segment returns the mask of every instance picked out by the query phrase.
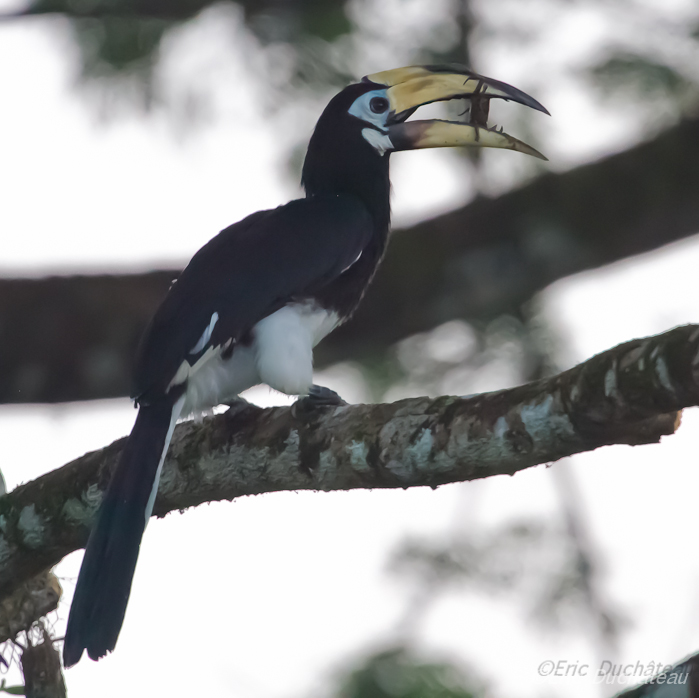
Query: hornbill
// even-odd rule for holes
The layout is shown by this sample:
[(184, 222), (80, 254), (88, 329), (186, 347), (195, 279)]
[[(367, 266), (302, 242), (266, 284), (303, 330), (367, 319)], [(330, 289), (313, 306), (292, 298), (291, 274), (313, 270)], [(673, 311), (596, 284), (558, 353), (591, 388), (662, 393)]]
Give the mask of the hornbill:
[[(386, 247), (390, 221), (389, 154), (395, 151), (434, 147), (469, 146), (507, 148), (545, 159), (530, 146), (486, 124), (490, 98), (503, 98), (548, 113), (536, 100), (510, 85), (478, 75), (460, 66), (420, 66), (374, 73), (345, 88), (328, 103), (311, 137), (301, 177), (306, 196), (272, 210), (259, 211), (225, 229), (197, 252), (170, 290), (144, 333), (137, 356), (132, 394), (140, 411), (107, 489), (89, 537), (70, 612), (63, 653), (65, 666), (76, 664), (85, 650), (95, 661), (114, 649), (123, 621), (142, 536), (152, 512), (162, 467), (177, 419), (233, 400), (239, 393), (261, 382), (288, 395), (305, 396), (311, 404), (332, 402), (336, 394), (313, 385), (313, 346), (353, 313), (376, 270)], [(470, 100), (470, 121), (407, 120), (420, 105), (455, 99)]]

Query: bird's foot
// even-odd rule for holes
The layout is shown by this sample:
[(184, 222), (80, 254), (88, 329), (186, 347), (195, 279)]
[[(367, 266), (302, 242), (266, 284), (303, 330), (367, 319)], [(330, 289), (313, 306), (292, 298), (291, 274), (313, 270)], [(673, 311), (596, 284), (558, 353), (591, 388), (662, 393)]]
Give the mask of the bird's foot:
[(320, 407), (329, 407), (346, 406), (348, 403), (341, 398), (338, 393), (324, 386), (312, 385), (308, 395), (301, 397), (293, 404), (291, 409), (294, 417), (299, 417), (315, 410)]
[(221, 403), (230, 407), (235, 407), (244, 406), (250, 404), (246, 399), (239, 396), (235, 396)]
[(336, 392), (324, 386), (312, 385), (309, 391), (309, 394), (302, 399), (309, 401), (314, 406), (345, 406), (349, 404)]

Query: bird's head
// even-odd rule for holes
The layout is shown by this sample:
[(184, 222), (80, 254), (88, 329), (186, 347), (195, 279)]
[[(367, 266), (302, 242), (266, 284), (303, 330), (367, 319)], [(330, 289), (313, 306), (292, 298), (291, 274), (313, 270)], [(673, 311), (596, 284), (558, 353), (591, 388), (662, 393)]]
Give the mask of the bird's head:
[[(512, 149), (545, 160), (544, 156), (532, 147), (494, 127), (487, 126), (489, 101), (498, 98), (519, 103), (547, 114), (547, 110), (536, 100), (520, 90), (507, 84), (472, 72), (460, 66), (447, 65), (443, 66), (416, 66), (386, 71), (366, 76), (357, 87), (363, 88), (363, 93), (353, 99), (347, 113), (363, 122), (361, 135), (381, 154), (394, 151), (441, 147), (468, 146)], [(438, 120), (406, 121), (421, 106), (446, 100), (463, 99), (470, 101), (469, 120), (464, 122)]]
[[(320, 117), (310, 142), (303, 173), (303, 182), (308, 194), (355, 190), (377, 185), (379, 176), (388, 185), (388, 156), (391, 152), (427, 148), (468, 146), (512, 149), (545, 160), (544, 156), (532, 147), (500, 130), (487, 124), (489, 102), (496, 98), (517, 102), (547, 114), (547, 110), (535, 99), (508, 84), (482, 76), (457, 65), (440, 66), (415, 66), (374, 73), (363, 78), (361, 82), (350, 85), (333, 98)], [(469, 121), (421, 120), (407, 121), (420, 106), (455, 99), (470, 100)]]

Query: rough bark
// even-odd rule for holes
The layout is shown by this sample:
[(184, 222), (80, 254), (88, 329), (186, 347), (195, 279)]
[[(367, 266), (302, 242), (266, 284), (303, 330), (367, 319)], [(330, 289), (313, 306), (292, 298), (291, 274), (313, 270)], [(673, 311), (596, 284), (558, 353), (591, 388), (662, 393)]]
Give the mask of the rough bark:
[[(646, 444), (673, 433), (679, 423), (678, 409), (699, 404), (699, 325), (688, 325), (657, 336), (625, 343), (557, 376), (507, 390), (468, 397), (415, 398), (387, 404), (301, 410), (286, 408), (263, 409), (244, 403), (200, 423), (186, 422), (177, 427), (164, 470), (154, 513), (159, 516), (210, 501), (281, 490), (341, 490), (357, 488), (401, 488), (438, 485), (514, 472), (608, 444)], [(123, 439), (99, 451), (92, 452), (0, 498), (0, 599), (86, 542), (88, 528), (101, 499), (102, 492), (124, 444)]]
[[(699, 159), (699, 120), (687, 121), (630, 150), (562, 174), (549, 173), (526, 186), (496, 198), (481, 198), (458, 210), (395, 233), (384, 264), (353, 321), (328, 337), (318, 349), (317, 365), (378, 355), (394, 342), (454, 318), (483, 319), (516, 308), (553, 281), (570, 274), (644, 252), (699, 232)], [(138, 275), (52, 278), (33, 280), (3, 279), (0, 288), (0, 402), (56, 402), (128, 395), (131, 359), (138, 336), (178, 271), (164, 271)]]

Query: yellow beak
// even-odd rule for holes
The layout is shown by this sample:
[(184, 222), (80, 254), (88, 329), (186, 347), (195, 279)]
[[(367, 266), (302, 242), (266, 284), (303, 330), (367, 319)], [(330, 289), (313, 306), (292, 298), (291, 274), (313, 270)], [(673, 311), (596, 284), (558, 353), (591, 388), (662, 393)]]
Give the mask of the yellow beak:
[[(505, 83), (476, 74), (461, 66), (450, 65), (446, 66), (415, 66), (380, 72), (366, 76), (364, 80), (388, 88), (386, 94), (391, 110), (388, 121), (390, 138), (395, 150), (460, 146), (473, 146), (511, 149), (545, 160), (545, 156), (527, 144), (501, 131), (487, 126), (489, 99), (498, 98), (514, 101), (548, 114), (547, 110), (537, 101), (525, 93)], [(420, 106), (438, 101), (446, 101), (454, 99), (469, 99), (471, 103), (469, 122), (458, 122), (438, 120), (406, 122), (407, 118)]]

